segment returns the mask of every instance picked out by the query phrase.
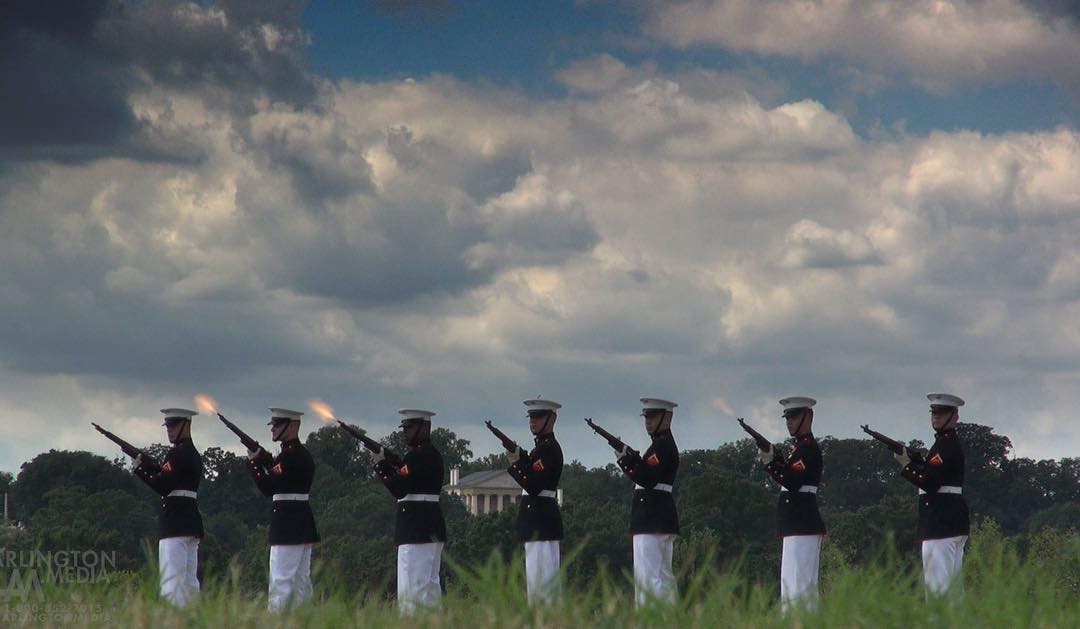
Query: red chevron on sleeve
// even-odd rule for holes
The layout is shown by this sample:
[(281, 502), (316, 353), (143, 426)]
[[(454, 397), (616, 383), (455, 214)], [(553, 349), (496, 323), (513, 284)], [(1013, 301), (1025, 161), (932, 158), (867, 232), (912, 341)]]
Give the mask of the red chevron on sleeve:
[(646, 458), (645, 463), (650, 466), (656, 466), (660, 464), (660, 460), (657, 454), (653, 453), (648, 457)]
[(929, 464), (935, 466), (941, 466), (943, 463), (943, 459), (939, 453), (935, 453), (928, 461)]
[(271, 468), (271, 473), (275, 475), (281, 475), (285, 472), (282, 463), (278, 463)]
[(791, 463), (791, 468), (796, 471), (801, 472), (806, 471), (806, 465), (802, 459), (798, 459)]
[(531, 465), (533, 472), (541, 472), (545, 469), (543, 464), (542, 459), (538, 459)]
[(171, 464), (172, 463), (168, 461), (167, 460), (161, 468), (161, 472), (168, 473), (173, 471)]
[(400, 476), (405, 477), (409, 476), (410, 471), (409, 470), (407, 463), (397, 470), (397, 474)]

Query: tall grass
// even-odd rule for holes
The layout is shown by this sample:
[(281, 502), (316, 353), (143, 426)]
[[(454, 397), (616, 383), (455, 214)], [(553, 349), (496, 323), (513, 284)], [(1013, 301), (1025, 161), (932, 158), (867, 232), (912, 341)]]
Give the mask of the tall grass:
[[(1025, 559), (997, 532), (983, 530), (972, 537), (965, 564), (964, 592), (944, 598), (926, 598), (918, 569), (888, 551), (869, 566), (832, 565), (823, 576), (821, 604), (816, 610), (796, 610), (785, 616), (779, 608), (775, 583), (748, 583), (737, 565), (719, 569), (709, 560), (694, 562), (693, 572), (683, 575), (679, 604), (673, 606), (655, 605), (638, 610), (633, 605), (633, 589), (625, 575), (606, 574), (566, 589), (563, 604), (532, 608), (526, 604), (523, 567), (520, 556), (508, 563), (495, 555), (483, 566), (465, 567), (446, 562), (453, 576), (441, 609), (402, 620), (392, 600), (346, 592), (329, 577), (316, 571), (317, 600), (275, 616), (266, 612), (266, 594), (254, 594), (241, 587), (238, 571), (204, 584), (200, 602), (186, 610), (177, 610), (156, 597), (156, 568), (149, 564), (139, 573), (115, 573), (107, 582), (74, 587), (45, 586), (43, 604), (31, 599), (25, 603), (64, 613), (77, 613), (75, 618), (47, 615), (18, 619), (19, 601), (0, 602), (0, 625), (75, 627), (108, 626), (170, 628), (190, 627), (313, 628), (407, 626), (440, 627), (661, 627), (909, 627), (916, 624), (937, 627), (1080, 627), (1080, 593), (1068, 572), (1080, 556), (1080, 541), (1075, 534), (1059, 537), (1054, 558), (1029, 552)], [(564, 564), (577, 560), (571, 551)]]

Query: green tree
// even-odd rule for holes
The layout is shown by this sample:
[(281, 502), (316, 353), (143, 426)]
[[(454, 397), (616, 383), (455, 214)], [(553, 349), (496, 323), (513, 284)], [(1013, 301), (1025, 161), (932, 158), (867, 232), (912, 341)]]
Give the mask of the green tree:
[(29, 523), (34, 544), (44, 550), (84, 550), (117, 551), (118, 565), (121, 569), (138, 569), (144, 562), (142, 547), (144, 541), (156, 541), (155, 515), (153, 505), (124, 491), (109, 489), (91, 494), (81, 485), (57, 487), (46, 492), (43, 498), (45, 504), (35, 512)]
[(47, 502), (45, 496), (50, 490), (59, 487), (83, 487), (88, 495), (109, 489), (116, 489), (136, 496), (138, 481), (123, 467), (100, 456), (85, 452), (77, 452), (50, 450), (23, 464), (19, 473), (11, 487), (13, 516), (18, 520), (29, 521)]
[(775, 556), (777, 551), (775, 512), (778, 490), (747, 479), (743, 476), (713, 468), (688, 480), (682, 487), (678, 495), (678, 504), (681, 524), (684, 532), (709, 531), (715, 534), (710, 551), (718, 567), (725, 567), (744, 559), (743, 567), (760, 574), (761, 558)]
[(821, 440), (824, 467), (822, 482), (819, 493), (819, 503), (843, 510), (854, 510), (880, 502), (884, 497), (899, 495), (910, 496), (913, 489), (911, 484), (900, 476), (900, 469), (888, 448), (873, 440), (859, 439), (837, 439), (826, 437)]
[[(227, 513), (239, 519), (247, 528), (268, 521), (270, 506), (268, 501), (258, 490), (248, 470), (246, 458), (212, 446), (203, 452), (204, 479), (199, 488), (199, 507), (204, 516)], [(224, 546), (234, 551), (240, 550), (232, 546)]]
[(373, 475), (372, 467), (373, 461), (372, 454), (358, 441), (336, 425), (327, 425), (309, 434), (305, 444), (314, 459), (319, 463), (331, 467), (344, 477), (356, 479), (369, 478)]

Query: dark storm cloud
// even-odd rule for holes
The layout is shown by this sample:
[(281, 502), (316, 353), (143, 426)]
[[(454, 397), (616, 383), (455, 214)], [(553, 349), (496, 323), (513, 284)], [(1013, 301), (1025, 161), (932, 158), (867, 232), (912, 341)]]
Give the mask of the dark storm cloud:
[(1021, 0), (1023, 4), (1040, 14), (1051, 18), (1066, 17), (1080, 22), (1080, 0)]
[(303, 3), (230, 1), (203, 8), (194, 4), (125, 2), (115, 0), (69, 2), (49, 0), (17, 0), (0, 4), (0, 120), (0, 158), (7, 160), (46, 159), (72, 163), (109, 155), (151, 159), (197, 160), (201, 154), (173, 138), (161, 138), (134, 116), (128, 97), (149, 86), (190, 87), (200, 85), (217, 91), (218, 100), (244, 107), (258, 93), (295, 103), (307, 103), (314, 91), (312, 78), (305, 71), (306, 36), (298, 24)]
[(149, 75), (153, 83), (181, 88), (208, 87), (224, 90), (223, 98), (228, 98), (228, 92), (238, 92), (242, 103), (254, 95), (262, 94), (297, 104), (308, 103), (313, 95), (313, 80), (305, 69), (307, 37), (298, 22), (305, 2), (259, 2), (234, 0), (210, 5), (204, 8), (170, 3), (142, 3), (122, 8), (103, 21), (99, 30), (99, 37), (114, 55)]
[(450, 223), (444, 207), (436, 202), (399, 204), (383, 202), (362, 220), (363, 226), (357, 229), (347, 227), (354, 217), (347, 216), (324, 216), (315, 230), (302, 235), (280, 228), (267, 229), (271, 253), (265, 262), (264, 275), (271, 286), (286, 287), (298, 293), (333, 298), (366, 305), (407, 301), (424, 295), (456, 293), (488, 280), (489, 272), (478, 272), (469, 268), (462, 254), (465, 249), (483, 238), (483, 227), (476, 219)]
[(429, 297), (456, 295), (489, 282), (501, 269), (526, 264), (557, 264), (592, 247), (598, 236), (584, 213), (557, 214), (540, 210), (510, 219), (483, 217), (477, 208), (452, 210), (437, 199), (409, 199), (395, 200), (379, 199), (359, 217), (360, 209), (347, 210), (345, 214), (321, 214), (314, 230), (291, 231), (282, 225), (266, 228), (269, 253), (259, 267), (269, 286), (289, 289), (299, 294), (330, 298), (366, 307), (395, 305)]
[(71, 3), (60, 0), (16, 0), (0, 4), (0, 91), (4, 96), (0, 100), (0, 155), (49, 157), (53, 159), (84, 159), (104, 153), (113, 145), (128, 139), (138, 130), (138, 124), (125, 100), (130, 80), (123, 68), (112, 65), (109, 54), (95, 37), (95, 29), (116, 6), (107, 0)]

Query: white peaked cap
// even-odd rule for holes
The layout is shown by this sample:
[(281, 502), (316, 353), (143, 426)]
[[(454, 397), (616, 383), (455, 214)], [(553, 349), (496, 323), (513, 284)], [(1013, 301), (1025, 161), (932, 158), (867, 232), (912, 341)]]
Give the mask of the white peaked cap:
[(525, 400), (524, 403), (528, 411), (548, 410), (553, 411), (560, 409), (562, 405), (554, 401), (536, 398), (536, 399)]
[(811, 408), (818, 402), (814, 399), (809, 397), (790, 397), (779, 400), (779, 402), (785, 410), (792, 409), (807, 408)]
[(304, 413), (302, 412), (276, 407), (268, 407), (273, 417), (280, 417), (295, 421), (299, 421)]
[(942, 405), (946, 406), (959, 407), (965, 404), (964, 400), (957, 396), (945, 393), (931, 393), (926, 396), (932, 405)]
[(194, 416), (199, 414), (195, 411), (182, 408), (165, 408), (160, 411), (165, 415), (165, 419), (171, 419), (175, 418), (189, 420)]
[(679, 405), (674, 402), (658, 398), (643, 397), (639, 399), (642, 404), (643, 410), (648, 410), (657, 409), (667, 411), (671, 411)]
[(402, 420), (416, 419), (420, 419), (429, 421), (436, 413), (431, 411), (416, 409), (402, 409), (397, 412), (402, 416)]

